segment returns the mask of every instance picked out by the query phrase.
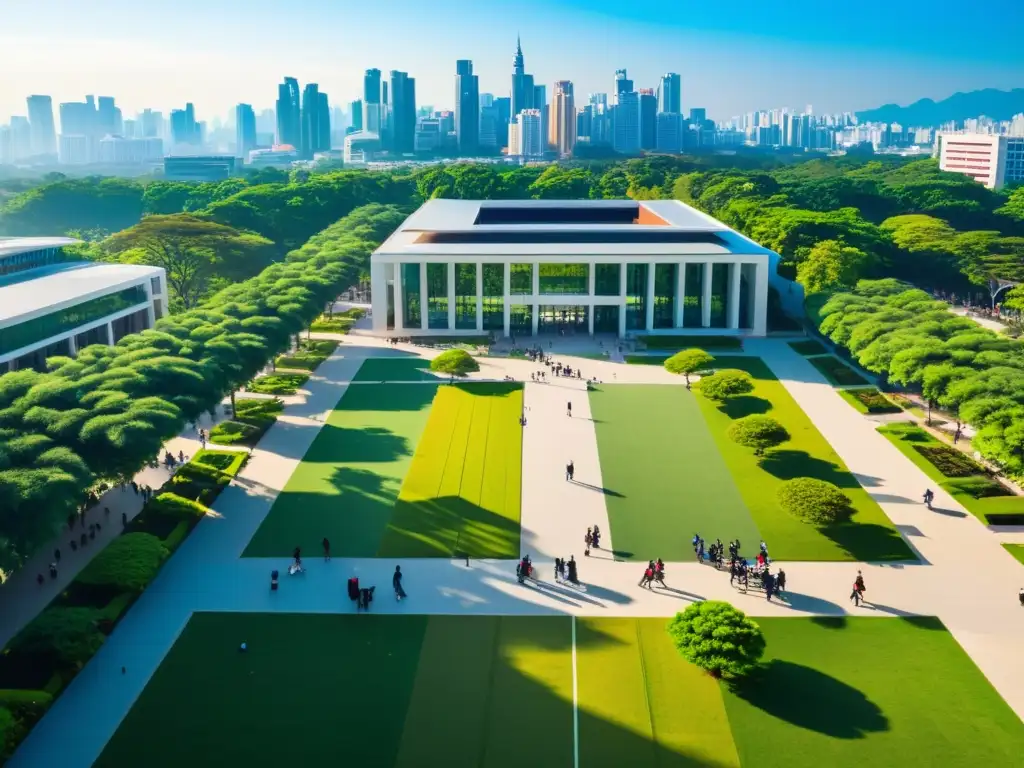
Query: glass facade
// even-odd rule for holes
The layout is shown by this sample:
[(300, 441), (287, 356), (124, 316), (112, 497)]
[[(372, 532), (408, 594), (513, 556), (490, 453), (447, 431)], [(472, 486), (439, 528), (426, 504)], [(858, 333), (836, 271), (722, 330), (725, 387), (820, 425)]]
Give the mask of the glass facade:
[(729, 291), (729, 264), (712, 263), (712, 272), (711, 309), (710, 328), (723, 328), (727, 327)]
[(483, 330), (504, 331), (504, 264), (485, 264), (482, 266), (483, 272), (483, 310)]
[(620, 282), (621, 264), (595, 264), (595, 295), (600, 296), (618, 296), (620, 291)]
[(401, 271), (401, 277), (403, 320), (403, 328), (410, 329), (421, 328), (420, 273), (420, 263), (406, 263), (400, 265)]
[(693, 328), (702, 326), (702, 304), (704, 263), (689, 263), (684, 265), (686, 270), (685, 279), (685, 292), (683, 312), (683, 326)]
[[(753, 276), (752, 271), (747, 264), (736, 267), (741, 269), (740, 278), (739, 328), (744, 329), (748, 329), (752, 328), (750, 307), (751, 285)], [(751, 273), (748, 277), (748, 272)]]
[(657, 329), (673, 328), (674, 324), (675, 298), (677, 264), (655, 264), (655, 273), (653, 327)]
[(151, 287), (151, 293), (156, 294), (162, 293), (161, 288), (161, 279), (158, 275), (158, 277), (154, 277), (150, 279)]
[(566, 335), (581, 333), (586, 334), (588, 330), (588, 307), (577, 305), (560, 306), (552, 305), (540, 305), (539, 310), (538, 333), (555, 333)]
[(616, 306), (594, 306), (594, 334), (607, 333), (617, 334), (619, 318), (620, 307)]
[(24, 252), (0, 258), (0, 277), (42, 267), (69, 261), (68, 257), (64, 254), (63, 249), (58, 247)]
[(476, 264), (455, 264), (456, 282), (455, 303), (456, 313), (455, 330), (476, 330)]
[(47, 338), (65, 333), (76, 327), (97, 321), (106, 316), (126, 309), (135, 305), (147, 303), (147, 296), (144, 286), (136, 286), (109, 295), (89, 300), (74, 306), (58, 310), (47, 315), (20, 323), (0, 330), (0, 354), (7, 354), (17, 349), (39, 343)]
[(107, 324), (102, 324), (91, 330), (76, 335), (74, 338), (76, 349), (80, 350), (88, 346), (96, 344), (108, 345), (111, 344)]
[(634, 264), (626, 264), (627, 269), (626, 276), (626, 330), (646, 330), (646, 303), (648, 264), (644, 263)]
[(515, 336), (532, 336), (532, 305), (512, 304), (510, 307), (510, 333)]
[(539, 264), (539, 293), (543, 295), (589, 295), (589, 264)]
[(428, 329), (448, 330), (448, 289), (447, 274), (448, 268), (446, 264), (427, 263), (426, 267), (427, 271), (427, 295)]
[(510, 264), (510, 295), (527, 295), (532, 294), (532, 286), (533, 264)]
[(127, 335), (140, 332), (148, 327), (148, 310), (140, 310), (112, 321), (111, 326), (113, 333), (112, 342), (115, 344)]

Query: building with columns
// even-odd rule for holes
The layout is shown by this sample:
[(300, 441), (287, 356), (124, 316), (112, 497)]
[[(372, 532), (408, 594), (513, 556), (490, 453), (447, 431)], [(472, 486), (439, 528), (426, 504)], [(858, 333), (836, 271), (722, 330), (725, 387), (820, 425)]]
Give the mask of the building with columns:
[(126, 335), (149, 328), (165, 313), (167, 304), (166, 274), (164, 268), (129, 264), (109, 264), (79, 260), (64, 251), (65, 247), (81, 243), (75, 239), (63, 237), (0, 238), (0, 374), (24, 368), (45, 370), (46, 358), (56, 356), (74, 356), (80, 348), (94, 344), (113, 345)]
[(677, 200), (485, 201), (434, 199), (420, 207), (372, 254), (371, 265), (373, 331), (384, 336), (457, 335), (535, 336), (547, 333), (626, 336), (654, 334), (765, 335), (769, 279), (779, 257), (709, 216)]

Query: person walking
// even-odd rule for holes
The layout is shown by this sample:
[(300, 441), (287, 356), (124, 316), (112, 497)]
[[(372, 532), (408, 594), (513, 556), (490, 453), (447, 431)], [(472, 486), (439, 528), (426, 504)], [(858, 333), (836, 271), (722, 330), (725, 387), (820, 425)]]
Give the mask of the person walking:
[(651, 561), (643, 574), (642, 578), (638, 584), (638, 586), (643, 587), (645, 586), (649, 589), (651, 589), (651, 584), (654, 578), (653, 561)]
[(568, 564), (568, 580), (575, 585), (579, 583), (577, 565), (573, 555), (571, 555)]
[(589, 556), (592, 543), (593, 543), (593, 538), (592, 529), (588, 528), (584, 538), (585, 548), (585, 556)]
[(859, 571), (854, 583), (850, 598), (855, 604), (855, 606), (859, 606), (864, 600), (863, 594), (866, 589), (863, 577), (861, 571)]
[(561, 581), (562, 563), (562, 559), (556, 557), (554, 563), (554, 577), (556, 582)]
[(128, 520), (126, 512), (122, 512), (122, 523), (124, 528), (128, 527), (127, 526)]
[(324, 555), (324, 561), (331, 561), (330, 543), (327, 537), (323, 537), (322, 544)]
[(567, 404), (567, 414), (570, 418), (572, 415), (572, 404), (570, 400)]
[(923, 495), (923, 499), (927, 509), (932, 511), (932, 503), (934, 498), (934, 494), (930, 489), (926, 489)]
[(593, 536), (592, 540), (594, 549), (600, 549), (600, 538), (601, 534), (598, 526), (594, 524), (593, 529)]
[(776, 595), (781, 598), (786, 588), (786, 576), (785, 571), (780, 569), (775, 579), (776, 589)]
[(771, 573), (766, 570), (763, 575), (762, 580), (766, 594), (766, 600), (770, 602), (775, 588), (775, 579)]
[(406, 593), (404, 590), (402, 582), (403, 576), (400, 569), (400, 565), (397, 565), (393, 576), (392, 582), (397, 602), (407, 597)]
[(571, 459), (567, 466), (567, 479), (572, 482), (574, 478), (574, 463)]
[(58, 574), (57, 566), (55, 562), (51, 562), (49, 566), (49, 571), (51, 579), (56, 579)]
[(55, 548), (54, 553), (54, 560), (59, 563), (61, 559), (61, 552), (59, 548)]

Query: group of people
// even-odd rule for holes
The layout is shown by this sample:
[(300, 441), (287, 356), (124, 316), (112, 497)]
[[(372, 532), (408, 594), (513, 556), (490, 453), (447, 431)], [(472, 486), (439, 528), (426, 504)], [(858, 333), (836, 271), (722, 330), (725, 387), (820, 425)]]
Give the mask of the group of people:
[(655, 580), (664, 588), (666, 585), (664, 579), (664, 563), (660, 557), (656, 560), (650, 560), (638, 585), (642, 587), (646, 586), (648, 589), (652, 589), (652, 584)]
[(601, 532), (599, 526), (595, 525), (588, 528), (584, 538), (585, 548), (585, 556), (589, 556), (591, 548), (600, 549), (600, 544)]
[[(758, 553), (753, 564), (741, 555), (741, 542), (737, 539), (728, 542), (728, 564), (730, 576), (730, 585), (740, 584), (745, 591), (752, 580), (764, 590), (768, 601), (784, 592), (786, 588), (786, 573), (781, 568), (776, 575), (771, 572), (771, 563), (766, 543), (761, 540)], [(705, 542), (699, 534), (695, 534), (692, 540), (695, 554), (699, 563), (703, 564), (706, 560), (720, 570), (726, 562), (724, 555), (725, 547), (719, 538), (705, 551)]]
[(560, 558), (555, 558), (554, 572), (556, 581), (566, 581), (575, 585), (579, 584), (577, 564), (572, 554), (568, 560)]
[[(359, 577), (353, 577), (348, 581), (349, 597), (357, 602), (359, 608), (367, 609), (371, 600), (376, 587), (363, 588), (359, 587)], [(403, 584), (403, 576), (400, 565), (396, 565), (392, 580), (392, 584), (396, 600), (400, 602), (408, 597)], [(306, 572), (302, 562), (302, 556), (301, 547), (297, 546), (293, 549), (292, 560), (288, 568), (289, 576)], [(325, 562), (329, 562), (331, 558), (330, 540), (324, 536), (322, 543)], [(276, 569), (271, 572), (271, 591), (277, 591), (279, 582), (279, 573)]]

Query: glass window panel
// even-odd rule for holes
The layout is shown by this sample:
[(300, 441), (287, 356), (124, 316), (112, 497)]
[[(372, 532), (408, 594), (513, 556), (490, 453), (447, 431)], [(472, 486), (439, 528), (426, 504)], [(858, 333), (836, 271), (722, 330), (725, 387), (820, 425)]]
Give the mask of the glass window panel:
[(459, 330), (476, 330), (476, 264), (455, 264), (456, 274), (456, 319), (455, 328)]
[(484, 264), (483, 269), (483, 311), (483, 329), (503, 331), (504, 327), (504, 264)]
[(724, 328), (727, 324), (729, 273), (729, 264), (715, 263), (712, 268), (711, 314), (710, 327), (717, 328)]
[(677, 264), (655, 264), (655, 273), (654, 309), (653, 328), (673, 328), (674, 322), (676, 275)]
[(532, 305), (512, 304), (510, 307), (510, 333), (514, 336), (528, 336), (532, 335)]
[(427, 263), (427, 270), (428, 328), (448, 330), (448, 292), (447, 276), (448, 268), (447, 264)]
[(543, 295), (589, 295), (589, 264), (539, 264), (539, 292)]
[(685, 293), (683, 313), (683, 326), (693, 328), (702, 326), (702, 311), (703, 279), (704, 263), (691, 263), (685, 265), (686, 270), (685, 281)]
[(422, 328), (420, 297), (420, 263), (407, 263), (401, 265), (401, 278), (403, 298), (403, 327), (407, 329)]
[(626, 307), (626, 330), (646, 330), (646, 300), (648, 264), (644, 263), (638, 264), (627, 264), (626, 295), (625, 299)]
[(620, 280), (621, 264), (595, 264), (595, 295), (600, 296), (616, 296), (620, 295)]
[(510, 295), (527, 295), (532, 294), (532, 286), (533, 264), (510, 264)]

